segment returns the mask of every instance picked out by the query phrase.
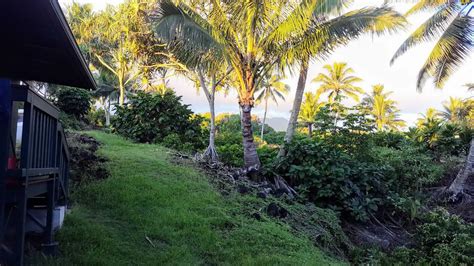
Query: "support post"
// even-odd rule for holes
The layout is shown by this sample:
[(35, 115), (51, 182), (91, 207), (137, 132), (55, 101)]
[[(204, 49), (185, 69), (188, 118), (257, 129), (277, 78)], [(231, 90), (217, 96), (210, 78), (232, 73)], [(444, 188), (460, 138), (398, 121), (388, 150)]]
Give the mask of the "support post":
[[(3, 248), (4, 243), (5, 225), (6, 190), (5, 183), (6, 179), (6, 175), (8, 164), (8, 160), (10, 149), (10, 145), (9, 141), (10, 136), (11, 116), (11, 107), (12, 103), (11, 92), (11, 80), (1, 79), (0, 77), (0, 259), (6, 257), (5, 251)], [(1, 265), (1, 259), (0, 262)]]

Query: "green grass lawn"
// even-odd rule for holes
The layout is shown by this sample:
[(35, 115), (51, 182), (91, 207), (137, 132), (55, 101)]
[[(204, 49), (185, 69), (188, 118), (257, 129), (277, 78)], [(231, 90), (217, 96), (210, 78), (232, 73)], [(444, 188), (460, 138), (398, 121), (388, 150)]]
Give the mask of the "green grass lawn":
[(164, 264), (183, 265), (199, 264), (212, 265), (325, 265), (339, 263), (325, 255), (305, 238), (292, 234), (287, 226), (269, 219), (258, 221), (235, 210), (249, 206), (239, 206), (246, 201), (232, 199), (238, 195), (223, 198), (210, 184), (206, 176), (191, 167), (176, 165), (169, 162), (166, 149), (157, 145), (134, 144), (114, 135), (97, 132), (88, 132), (103, 143), (99, 152), (109, 159), (111, 178), (85, 186), (74, 193), (73, 198), (74, 205), (71, 212), (66, 218), (65, 225), (58, 235), (62, 256), (52, 259), (41, 259), (43, 264), (78, 265), (160, 265)]

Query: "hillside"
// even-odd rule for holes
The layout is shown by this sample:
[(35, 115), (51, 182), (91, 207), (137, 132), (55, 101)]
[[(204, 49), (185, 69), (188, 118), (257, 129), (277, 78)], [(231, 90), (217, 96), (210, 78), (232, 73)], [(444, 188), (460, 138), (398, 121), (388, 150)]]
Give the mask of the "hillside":
[(248, 264), (267, 265), (281, 264), (292, 265), (316, 265), (339, 264), (336, 260), (330, 258), (317, 248), (306, 238), (293, 234), (288, 227), (269, 218), (255, 219), (245, 213), (246, 205), (257, 200), (255, 196), (242, 197), (238, 194), (224, 197), (210, 184), (208, 178), (198, 171), (188, 166), (171, 164), (167, 149), (157, 145), (134, 144), (114, 135), (96, 132), (87, 133), (102, 142), (99, 152), (109, 159), (108, 165), (111, 175), (108, 179), (93, 182), (80, 188), (73, 193), (73, 207), (71, 212), (66, 218), (65, 224), (58, 236), (62, 255), (57, 258), (45, 260), (41, 259), (41, 263), (68, 265), (161, 265), (165, 264), (182, 265), (196, 264), (217, 265), (244, 265)]

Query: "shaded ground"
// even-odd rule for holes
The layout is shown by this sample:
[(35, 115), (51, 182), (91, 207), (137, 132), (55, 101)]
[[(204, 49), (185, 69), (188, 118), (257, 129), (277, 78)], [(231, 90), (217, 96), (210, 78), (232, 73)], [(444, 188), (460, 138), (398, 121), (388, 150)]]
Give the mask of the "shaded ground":
[(326, 256), (305, 237), (294, 233), (287, 225), (268, 219), (257, 219), (245, 213), (252, 201), (258, 200), (255, 196), (243, 197), (237, 194), (238, 200), (231, 195), (224, 197), (211, 186), (205, 176), (189, 166), (171, 164), (168, 160), (167, 150), (157, 145), (134, 144), (115, 136), (97, 132), (88, 133), (103, 143), (98, 152), (108, 158), (109, 179), (96, 181), (81, 187), (73, 193), (74, 207), (66, 219), (64, 228), (58, 235), (62, 256), (52, 259), (39, 258), (33, 263), (44, 264), (81, 265), (152, 265), (173, 264), (240, 265), (244, 264), (271, 265), (277, 264), (298, 265), (318, 265), (337, 264), (338, 262)]

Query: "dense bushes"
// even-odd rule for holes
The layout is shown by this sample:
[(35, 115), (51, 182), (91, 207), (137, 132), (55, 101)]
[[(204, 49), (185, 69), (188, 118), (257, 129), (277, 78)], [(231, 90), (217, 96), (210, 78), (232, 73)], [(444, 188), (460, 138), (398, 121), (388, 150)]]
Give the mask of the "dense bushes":
[(375, 164), (385, 165), (384, 174), (386, 178), (387, 185), (393, 192), (410, 194), (418, 190), (422, 187), (432, 185), (439, 181), (442, 176), (443, 169), (439, 164), (435, 164), (432, 157), (424, 153), (418, 149), (412, 146), (403, 146), (398, 149), (383, 147), (375, 147), (371, 149)]
[(435, 120), (430, 123), (426, 123), (416, 128), (411, 128), (408, 136), (415, 142), (413, 143), (428, 151), (438, 158), (449, 156), (458, 156), (467, 153), (470, 142), (474, 134), (474, 130), (467, 125), (455, 123), (444, 123), (438, 120)]
[[(337, 137), (329, 136), (325, 138), (315, 137), (311, 139), (295, 140), (288, 148), (288, 154), (276, 163), (276, 171), (301, 192), (305, 198), (321, 206), (328, 207), (341, 211), (358, 220), (367, 220), (371, 214), (375, 214), (381, 206), (394, 206), (394, 200), (402, 201), (401, 197), (413, 194), (422, 186), (432, 184), (440, 180), (443, 170), (440, 166), (436, 165), (431, 157), (410, 146), (397, 144), (398, 148), (379, 147), (367, 144), (373, 143), (370, 133), (362, 136), (367, 140), (350, 144), (358, 152), (354, 153), (346, 144), (349, 140), (343, 140), (345, 136), (352, 137), (345, 134), (338, 134)], [(336, 141), (340, 145), (335, 145)]]
[(383, 193), (387, 191), (383, 180), (385, 167), (369, 162), (361, 162), (356, 160), (346, 153), (337, 147), (329, 145), (322, 139), (315, 138), (294, 142), (289, 147), (287, 156), (278, 161), (276, 168), (277, 172), (286, 179), (291, 185), (296, 186), (301, 193), (309, 200), (325, 207), (328, 207), (348, 213), (358, 220), (366, 220), (369, 214), (376, 211), (381, 203)]
[(415, 243), (412, 248), (402, 247), (397, 249), (389, 256), (382, 256), (381, 263), (385, 265), (392, 265), (396, 264), (401, 265), (474, 265), (474, 225), (464, 223), (459, 217), (450, 215), (445, 209), (438, 209), (425, 215), (423, 223), (418, 226), (415, 235)]
[(163, 143), (174, 148), (181, 148), (197, 150), (202, 149), (205, 145), (206, 138), (200, 126), (201, 120), (200, 116), (195, 116), (188, 106), (181, 103), (181, 97), (176, 96), (173, 92), (167, 92), (164, 94), (153, 94), (140, 93), (130, 98), (128, 103), (122, 107), (118, 106), (113, 124), (113, 126), (119, 134), (138, 142), (147, 143)]
[(69, 87), (60, 87), (56, 93), (57, 100), (56, 103), (59, 109), (68, 115), (75, 117), (77, 119), (84, 119), (90, 110), (92, 98), (90, 93), (84, 89)]

